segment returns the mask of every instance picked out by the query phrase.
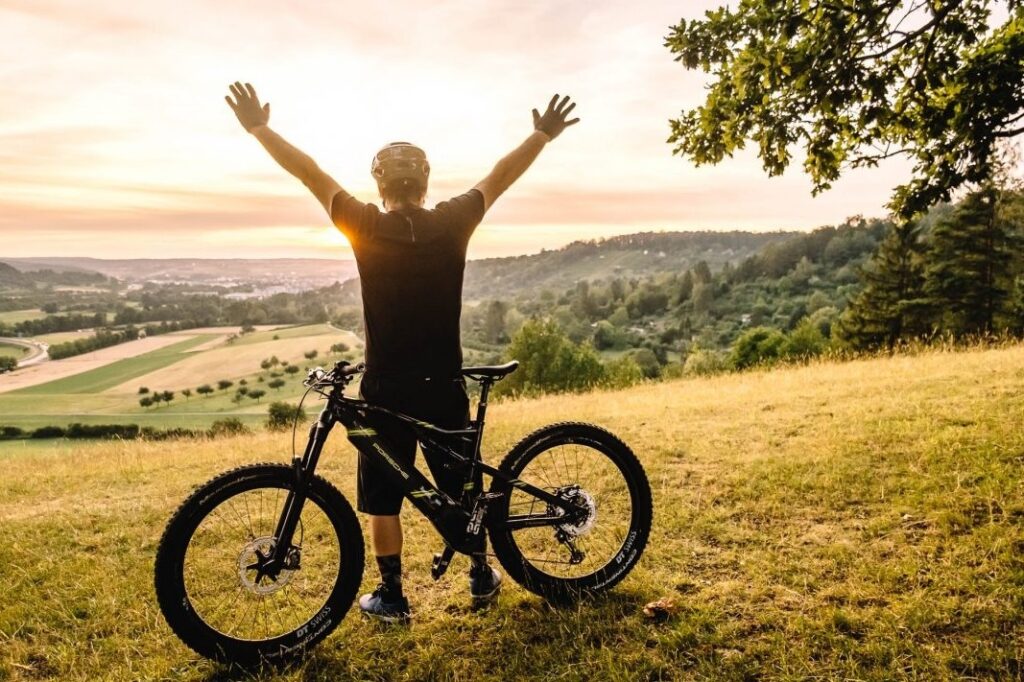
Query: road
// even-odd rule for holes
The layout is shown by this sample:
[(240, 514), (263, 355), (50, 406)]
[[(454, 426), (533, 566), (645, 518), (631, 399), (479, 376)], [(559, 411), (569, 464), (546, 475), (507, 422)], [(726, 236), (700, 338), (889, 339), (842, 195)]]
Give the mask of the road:
[(38, 364), (49, 360), (48, 351), (48, 344), (38, 342), (19, 338), (4, 337), (0, 337), (0, 343), (4, 343), (28, 348), (32, 352), (18, 363), (18, 368), (22, 368)]

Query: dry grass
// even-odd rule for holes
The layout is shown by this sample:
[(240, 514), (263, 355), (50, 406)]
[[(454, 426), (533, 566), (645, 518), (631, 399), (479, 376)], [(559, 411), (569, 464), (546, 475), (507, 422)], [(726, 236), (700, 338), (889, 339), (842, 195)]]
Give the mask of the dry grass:
[[(604, 424), (633, 446), (647, 467), (655, 497), (655, 528), (646, 555), (635, 572), (609, 596), (559, 611), (510, 584), (495, 608), (477, 614), (468, 610), (461, 562), (441, 584), (430, 583), (427, 566), (440, 541), (421, 520), (407, 513), (407, 574), (417, 621), (409, 629), (381, 630), (353, 615), (299, 667), (259, 675), (266, 680), (531, 679), (588, 680), (689, 679), (1020, 679), (1024, 654), (1024, 531), (1024, 430), (1024, 346), (992, 350), (941, 352), (655, 384), (626, 390), (494, 404), (485, 449), (493, 462), (519, 437), (550, 420), (577, 419)], [(260, 433), (228, 442), (9, 445), (0, 459), (0, 679), (125, 680), (227, 680), (234, 674), (196, 657), (174, 639), (156, 609), (151, 583), (153, 554), (163, 523), (192, 486), (237, 463), (288, 459), (288, 436)], [(354, 462), (348, 443), (337, 433), (320, 469), (347, 495), (354, 498)], [(654, 623), (641, 614), (645, 602), (671, 597), (680, 609), (664, 623)]]

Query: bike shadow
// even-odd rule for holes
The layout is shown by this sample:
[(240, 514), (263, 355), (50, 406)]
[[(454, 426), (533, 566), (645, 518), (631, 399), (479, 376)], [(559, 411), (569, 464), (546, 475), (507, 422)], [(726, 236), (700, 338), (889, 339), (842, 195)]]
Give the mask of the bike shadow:
[[(418, 650), (430, 648), (432, 637), (450, 635), (453, 628), (473, 643), (474, 648), (485, 650), (479, 658), (493, 662), (491, 647), (526, 649), (539, 646), (561, 650), (566, 660), (584, 660), (598, 651), (621, 642), (623, 629), (645, 625), (642, 609), (652, 596), (643, 589), (618, 587), (614, 592), (563, 602), (549, 602), (529, 594), (504, 595), (508, 600), (495, 606), (475, 608), (467, 604), (450, 604), (434, 611), (422, 611), (411, 624), (388, 625), (365, 619), (352, 611), (337, 631), (300, 659), (279, 665), (248, 670), (220, 665), (202, 680), (208, 682), (259, 681), (281, 677), (309, 682), (327, 680), (380, 680), (403, 679), (400, 662), (383, 657), (400, 652), (405, 656), (416, 656)], [(468, 652), (463, 650), (449, 660), (450, 668), (434, 666), (429, 679), (450, 679), (458, 676)], [(538, 669), (535, 676), (542, 677), (552, 671)]]

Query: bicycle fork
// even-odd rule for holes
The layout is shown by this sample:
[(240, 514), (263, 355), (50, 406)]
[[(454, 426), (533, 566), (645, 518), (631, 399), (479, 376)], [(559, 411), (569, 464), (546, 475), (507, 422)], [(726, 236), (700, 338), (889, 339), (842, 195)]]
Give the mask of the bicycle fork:
[(298, 569), (299, 555), (292, 542), (306, 499), (308, 486), (314, 475), (319, 458), (328, 435), (336, 422), (333, 413), (325, 407), (319, 414), (317, 420), (310, 427), (308, 440), (302, 457), (293, 457), (292, 464), (295, 484), (286, 497), (284, 507), (274, 532), (275, 544), (264, 571), (273, 578), (284, 568)]

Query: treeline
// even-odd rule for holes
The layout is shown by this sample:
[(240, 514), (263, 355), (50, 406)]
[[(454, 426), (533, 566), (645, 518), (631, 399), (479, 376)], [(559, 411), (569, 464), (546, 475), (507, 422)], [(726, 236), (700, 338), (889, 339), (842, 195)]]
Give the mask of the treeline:
[(137, 305), (121, 305), (115, 310), (114, 324), (140, 324), (153, 321), (178, 321), (193, 327), (275, 324), (301, 324), (322, 323), (332, 320), (357, 318), (355, 306), (360, 304), (358, 287), (336, 283), (330, 286), (298, 293), (280, 293), (262, 298), (234, 299), (220, 296), (199, 294), (173, 287), (149, 285), (141, 290), (128, 295), (128, 299)]
[(130, 325), (122, 329), (101, 329), (91, 336), (49, 346), (48, 353), (51, 359), (61, 359), (97, 350), (137, 339), (144, 335), (151, 336), (189, 328), (184, 323), (162, 322), (158, 324), (150, 324), (140, 329)]
[(58, 426), (44, 426), (29, 430), (14, 426), (0, 426), (0, 440), (69, 438), (67, 439), (132, 439), (163, 440), (181, 438), (196, 438), (200, 437), (213, 438), (247, 433), (249, 429), (237, 417), (214, 421), (209, 429), (193, 429), (178, 427), (167, 429), (158, 429), (133, 423), (125, 424), (90, 424), (72, 423), (66, 427)]
[(744, 331), (764, 326), (789, 334), (807, 319), (829, 339), (834, 321), (859, 289), (859, 269), (870, 257), (890, 226), (889, 222), (856, 217), (839, 226), (829, 226), (769, 244), (758, 253), (714, 269), (705, 261), (671, 272), (644, 278), (609, 277), (594, 281), (581, 281), (559, 293), (546, 288), (499, 300), (486, 301), (463, 312), (463, 332), (467, 346), (498, 356), (528, 318), (551, 319), (576, 344), (588, 343), (597, 351), (615, 353), (630, 352), (645, 360), (641, 363), (647, 375), (657, 375), (657, 368), (648, 367), (645, 359), (653, 356), (661, 368), (673, 361), (682, 362), (696, 350), (727, 352)]
[(33, 336), (91, 328), (105, 327), (107, 323), (106, 313), (98, 312), (93, 314), (73, 314), (47, 315), (46, 317), (9, 324), (0, 323), (0, 336)]
[(1024, 334), (1024, 191), (990, 184), (951, 206), (940, 207), (924, 220), (892, 226), (863, 274), (863, 286), (838, 322), (839, 337), (853, 348), (862, 349), (891, 348), (903, 342), (941, 337), (961, 338)]
[(576, 241), (562, 248), (531, 255), (474, 260), (467, 263), (465, 281), (465, 297), (474, 299), (534, 293), (545, 287), (559, 289), (580, 280), (594, 281), (613, 276), (632, 278), (675, 272), (693, 266), (702, 261), (716, 269), (729, 262), (736, 262), (759, 251), (770, 244), (786, 240), (795, 233), (755, 233), (738, 231), (720, 232), (705, 231), (677, 233), (642, 233), (595, 240)]

